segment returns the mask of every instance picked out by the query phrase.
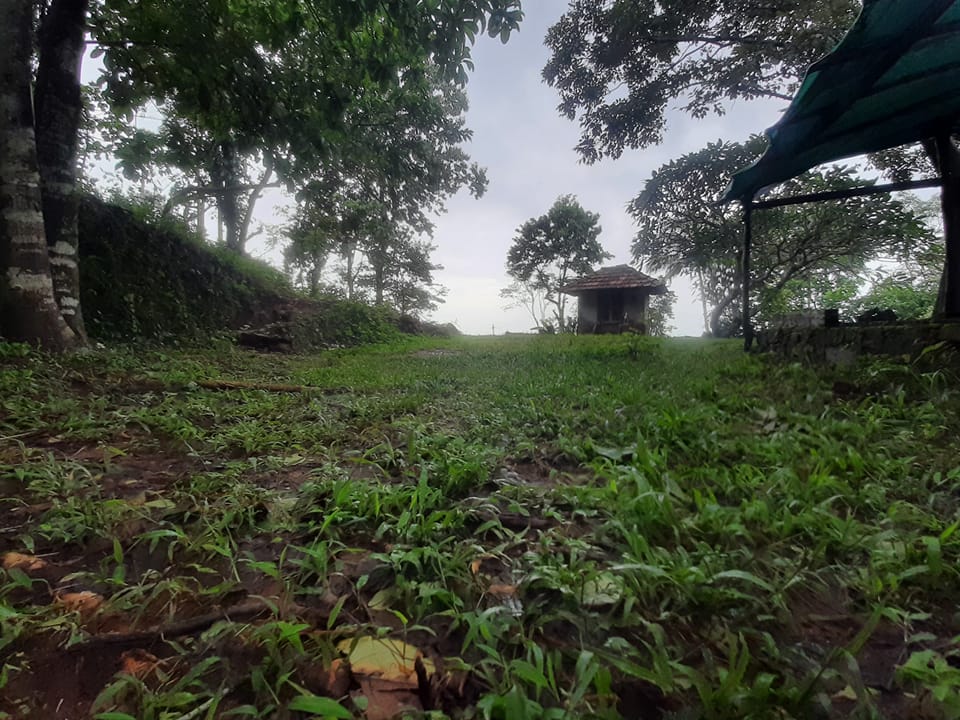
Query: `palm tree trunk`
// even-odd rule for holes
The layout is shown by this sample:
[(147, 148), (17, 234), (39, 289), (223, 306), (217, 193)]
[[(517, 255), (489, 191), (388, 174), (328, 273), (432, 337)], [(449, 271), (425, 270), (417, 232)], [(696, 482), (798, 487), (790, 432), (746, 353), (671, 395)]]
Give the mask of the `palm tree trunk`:
[(36, 142), (41, 184), (43, 218), (51, 265), (51, 272), (56, 300), (65, 320), (80, 340), (85, 342), (86, 334), (80, 304), (78, 254), (78, 223), (79, 201), (77, 190), (77, 150), (81, 108), (81, 91), (79, 77), (84, 47), (83, 41), (88, 0), (54, 0), (44, 18), (40, 31), (39, 60), (35, 97)]
[(78, 338), (65, 321), (55, 299), (41, 205), (40, 184), (30, 82), (32, 47), (32, 0), (0, 0), (0, 272), (0, 328), (7, 339), (28, 342), (51, 351), (61, 352), (78, 346)]

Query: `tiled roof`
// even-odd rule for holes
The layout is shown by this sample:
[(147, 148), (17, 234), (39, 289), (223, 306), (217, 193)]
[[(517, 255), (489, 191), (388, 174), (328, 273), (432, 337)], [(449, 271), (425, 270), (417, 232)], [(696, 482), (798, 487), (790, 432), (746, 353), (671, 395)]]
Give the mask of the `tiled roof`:
[(573, 295), (577, 295), (587, 291), (609, 289), (626, 289), (639, 288), (648, 289), (651, 294), (665, 294), (667, 290), (666, 284), (662, 281), (638, 271), (628, 265), (619, 265), (611, 267), (603, 268), (591, 274), (575, 280), (560, 288), (561, 292)]

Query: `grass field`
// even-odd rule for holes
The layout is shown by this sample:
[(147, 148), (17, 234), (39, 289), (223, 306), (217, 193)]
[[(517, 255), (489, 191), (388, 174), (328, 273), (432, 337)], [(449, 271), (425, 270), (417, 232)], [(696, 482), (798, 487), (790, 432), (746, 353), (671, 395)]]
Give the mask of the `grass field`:
[(205, 351), (104, 351), (59, 361), (0, 343), (0, 712), (11, 717), (137, 719), (368, 717), (486, 718), (960, 718), (960, 389), (938, 351), (912, 363), (877, 360), (846, 369), (815, 369), (742, 354), (736, 342), (545, 337), (422, 341), (305, 356), (253, 355), (225, 346)]

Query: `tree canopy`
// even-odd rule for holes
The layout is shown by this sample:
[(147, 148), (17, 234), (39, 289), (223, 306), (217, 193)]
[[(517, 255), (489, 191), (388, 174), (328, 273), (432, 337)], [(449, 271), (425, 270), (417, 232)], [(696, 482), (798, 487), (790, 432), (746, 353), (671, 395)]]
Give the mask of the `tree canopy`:
[[(433, 235), (432, 215), (442, 211), (446, 200), (465, 186), (478, 198), (486, 188), (486, 173), (470, 159), (461, 146), (472, 136), (465, 124), (466, 96), (458, 86), (441, 78), (434, 67), (387, 93), (366, 95), (346, 113), (338, 140), (324, 164), (298, 194), (299, 203), (292, 234), (294, 242), (287, 255), (288, 264), (325, 262), (330, 253), (338, 253), (345, 259), (344, 284), (348, 297), (353, 297), (357, 283), (368, 286), (377, 304), (390, 300), (399, 308), (426, 309), (431, 293), (413, 292), (410, 282), (420, 283), (420, 291), (431, 285), (433, 267), (426, 256), (433, 246), (415, 238)], [(425, 302), (410, 305), (409, 299), (416, 296)]]
[[(600, 234), (599, 215), (585, 210), (571, 194), (560, 197), (545, 215), (528, 220), (518, 230), (507, 256), (507, 272), (516, 283), (504, 291), (504, 295), (520, 301), (528, 308), (537, 308), (536, 296), (541, 296), (546, 304), (552, 306), (557, 330), (566, 330), (566, 296), (559, 292), (560, 288), (575, 277), (591, 272), (596, 264), (611, 256), (604, 251), (598, 240)], [(543, 325), (542, 316), (538, 324)]]
[(645, 147), (662, 142), (667, 110), (675, 105), (695, 117), (723, 113), (727, 102), (734, 99), (777, 98), (788, 102), (810, 64), (829, 51), (840, 39), (860, 9), (859, 0), (800, 0), (572, 0), (569, 9), (550, 30), (545, 41), (553, 53), (542, 75), (560, 94), (559, 112), (571, 119), (579, 117), (582, 131), (578, 152), (590, 163), (606, 155), (617, 157), (628, 147)]
[(379, 96), (392, 96), (399, 87), (410, 97), (409, 87), (420, 84), (428, 61), (445, 80), (464, 81), (469, 54), (466, 43), (486, 22), (488, 31), (506, 37), (519, 19), (519, 9), (509, 0), (460, 3), (456, 11), (441, 4), (280, 0), (264, 3), (198, 3), (173, 0), (144, 7), (126, 0), (105, 0), (94, 13), (94, 24), (104, 52), (104, 81), (112, 107), (125, 112), (154, 102), (165, 117), (156, 142), (143, 144), (143, 137), (134, 138), (133, 148), (156, 149), (147, 159), (181, 170), (194, 183), (180, 192), (214, 196), (226, 226), (226, 246), (242, 251), (252, 203), (276, 171), (289, 187), (302, 185), (335, 154), (344, 137), (344, 120), (357, 104)]

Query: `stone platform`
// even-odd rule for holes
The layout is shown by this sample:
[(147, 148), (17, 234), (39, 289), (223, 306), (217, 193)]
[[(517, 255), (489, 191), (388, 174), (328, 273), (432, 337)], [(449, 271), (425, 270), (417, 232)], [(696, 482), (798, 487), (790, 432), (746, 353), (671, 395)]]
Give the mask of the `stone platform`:
[(834, 364), (851, 364), (861, 355), (876, 355), (916, 357), (927, 347), (941, 343), (948, 343), (960, 349), (960, 321), (901, 321), (885, 323), (873, 323), (862, 325), (843, 325), (832, 327), (780, 327), (759, 331), (756, 336), (756, 349), (761, 352), (774, 352), (789, 358), (808, 362)]

